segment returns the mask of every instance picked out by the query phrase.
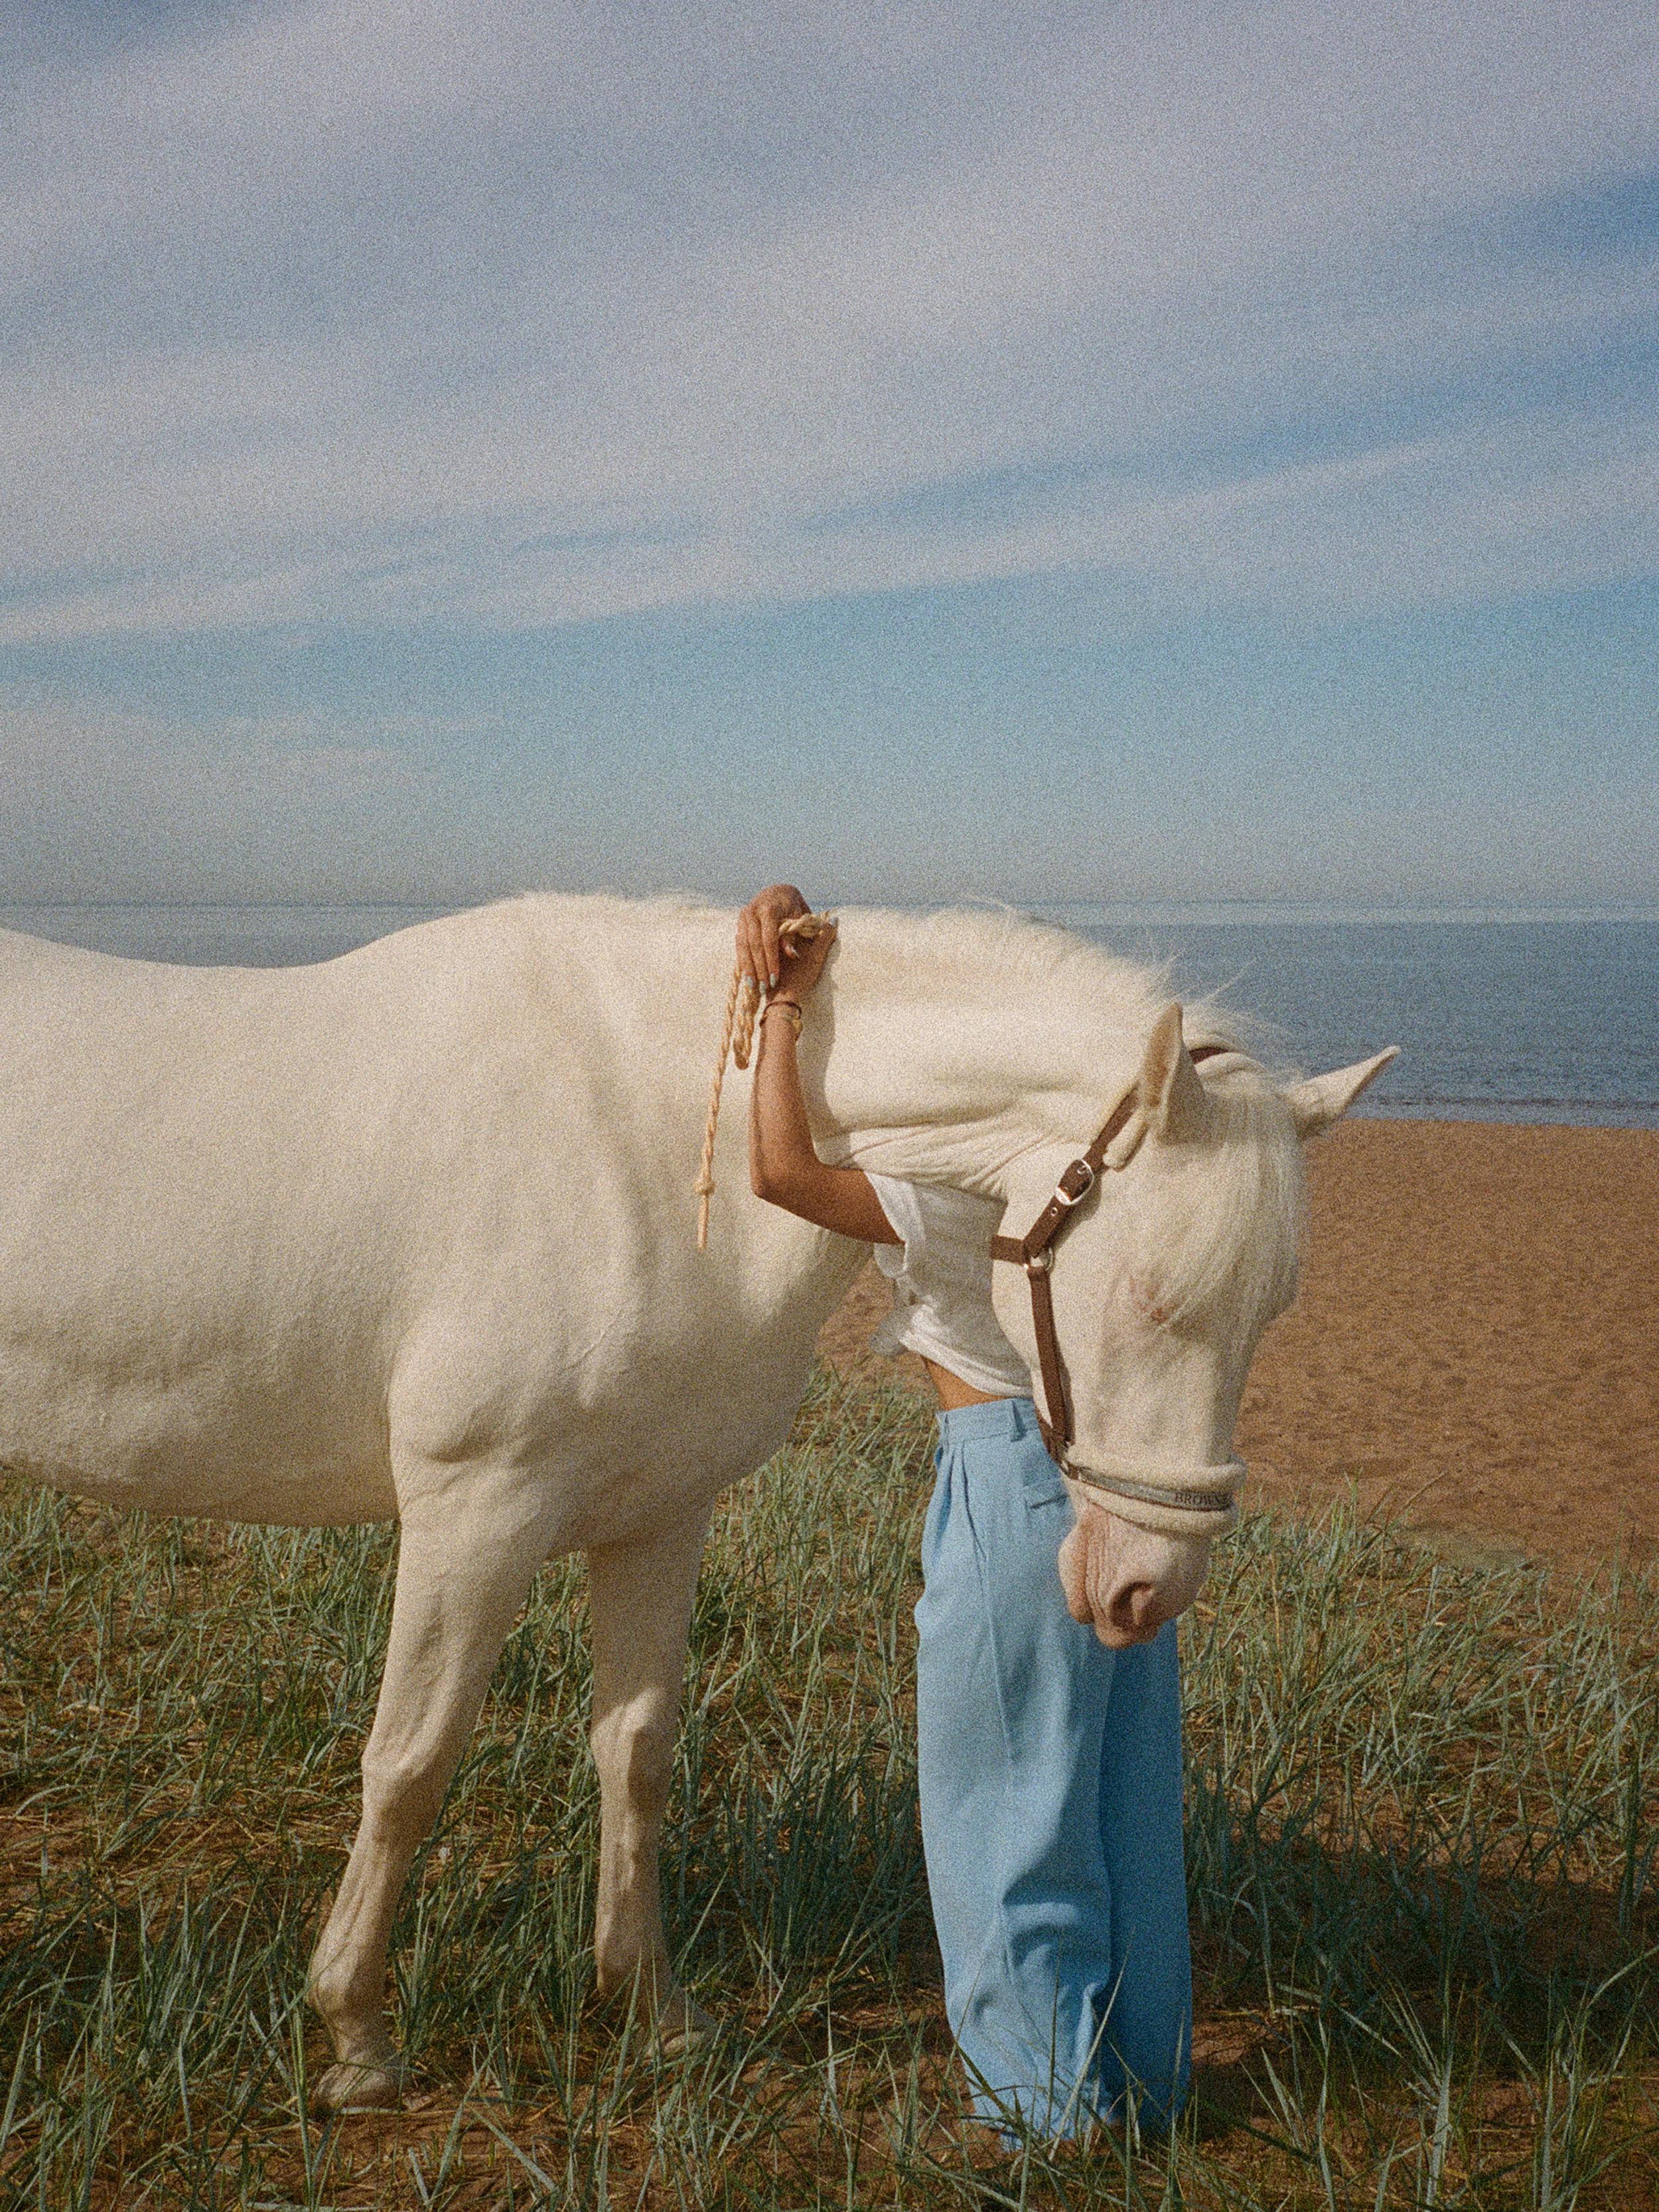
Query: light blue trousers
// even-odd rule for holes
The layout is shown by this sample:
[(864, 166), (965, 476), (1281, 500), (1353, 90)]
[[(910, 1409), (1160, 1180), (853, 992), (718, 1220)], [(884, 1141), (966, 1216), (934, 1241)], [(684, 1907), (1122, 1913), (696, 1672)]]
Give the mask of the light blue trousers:
[(1114, 1654), (1067, 1613), (1054, 1562), (1073, 1515), (1058, 1471), (1043, 1447), (1030, 1399), (1022, 1397), (941, 1413), (936, 1484), (923, 1535), (924, 1595), (917, 1607), (919, 1765), (921, 1821), (932, 1905), (945, 1967), (946, 2008), (982, 2118), (1019, 2122), (1045, 2136), (1071, 2136), (1094, 2119), (1121, 2120), (1131, 2097), (1142, 2124), (1166, 2126), (1183, 2102), (1188, 2083), (1192, 1996), (1182, 1832), (1182, 1738), (1175, 1623), (1149, 1644)]

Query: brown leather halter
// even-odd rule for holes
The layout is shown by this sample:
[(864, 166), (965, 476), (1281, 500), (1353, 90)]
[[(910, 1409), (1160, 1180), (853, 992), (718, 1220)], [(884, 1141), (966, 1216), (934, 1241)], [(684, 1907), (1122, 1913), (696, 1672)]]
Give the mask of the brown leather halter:
[[(1234, 1502), (1231, 1486), (1212, 1492), (1178, 1490), (1073, 1465), (1069, 1456), (1074, 1436), (1066, 1372), (1055, 1328), (1050, 1279), (1054, 1245), (1109, 1166), (1106, 1157), (1109, 1146), (1128, 1123), (1139, 1103), (1139, 1086), (1132, 1086), (1084, 1152), (1066, 1167), (1053, 1194), (1023, 1239), (998, 1235), (990, 1241), (991, 1258), (1022, 1267), (1030, 1287), (1044, 1403), (1036, 1414), (1044, 1444), (1058, 1465), (1081, 1481), (1149, 1503), (1200, 1511), (1229, 1512)], [(1188, 1054), (1194, 1064), (1235, 1048), (1219, 1045), (1199, 1045)]]

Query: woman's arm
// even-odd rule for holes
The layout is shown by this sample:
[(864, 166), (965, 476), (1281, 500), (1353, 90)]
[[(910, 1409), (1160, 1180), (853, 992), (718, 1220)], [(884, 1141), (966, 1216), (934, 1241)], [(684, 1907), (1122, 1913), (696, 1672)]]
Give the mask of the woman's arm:
[(750, 1182), (757, 1196), (819, 1225), (860, 1240), (889, 1243), (900, 1243), (863, 1171), (826, 1165), (816, 1155), (800, 1085), (791, 1010), (797, 1005), (791, 987), (793, 981), (786, 969), (786, 980), (763, 1017), (751, 1095), (750, 1132)]
[(858, 1169), (829, 1167), (817, 1157), (800, 1085), (796, 1053), (796, 1021), (811, 1018), (806, 1007), (836, 934), (832, 923), (808, 943), (779, 945), (777, 923), (806, 908), (799, 893), (781, 885), (753, 900), (738, 921), (738, 950), (763, 963), (762, 973), (781, 976), (760, 1016), (750, 1118), (750, 1185), (757, 1196), (818, 1225), (862, 1241), (900, 1243), (866, 1176)]

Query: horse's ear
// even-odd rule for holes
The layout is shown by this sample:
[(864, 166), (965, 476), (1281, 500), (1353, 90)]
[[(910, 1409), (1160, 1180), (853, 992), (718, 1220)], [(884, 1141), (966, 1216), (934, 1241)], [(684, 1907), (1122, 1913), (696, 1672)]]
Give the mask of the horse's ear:
[(1158, 1015), (1149, 1041), (1139, 1082), (1140, 1105), (1151, 1133), (1166, 1142), (1178, 1142), (1198, 1133), (1204, 1113), (1205, 1094), (1183, 1039), (1182, 1005), (1170, 1002)]
[(1292, 1115), (1298, 1134), (1304, 1139), (1322, 1133), (1339, 1120), (1360, 1094), (1398, 1054), (1399, 1047), (1390, 1047), (1369, 1060), (1308, 1079), (1292, 1086), (1284, 1094)]

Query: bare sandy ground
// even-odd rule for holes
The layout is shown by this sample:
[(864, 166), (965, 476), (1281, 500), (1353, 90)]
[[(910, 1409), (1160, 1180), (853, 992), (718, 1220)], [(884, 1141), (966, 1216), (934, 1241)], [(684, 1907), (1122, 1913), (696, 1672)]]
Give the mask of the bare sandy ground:
[[(1266, 1336), (1255, 1363), (1237, 1434), (1256, 1498), (1309, 1510), (1354, 1490), (1364, 1508), (1401, 1517), (1453, 1556), (1537, 1558), (1577, 1567), (1622, 1553), (1636, 1561), (1659, 1557), (1659, 1132), (1547, 1128), (1483, 1123), (1352, 1121), (1312, 1149), (1310, 1236), (1298, 1302)], [(823, 1334), (823, 1350), (843, 1370), (894, 1372), (862, 1346), (888, 1300), (885, 1285), (870, 1267)], [(897, 1369), (923, 1388), (919, 1364), (907, 1358)]]

